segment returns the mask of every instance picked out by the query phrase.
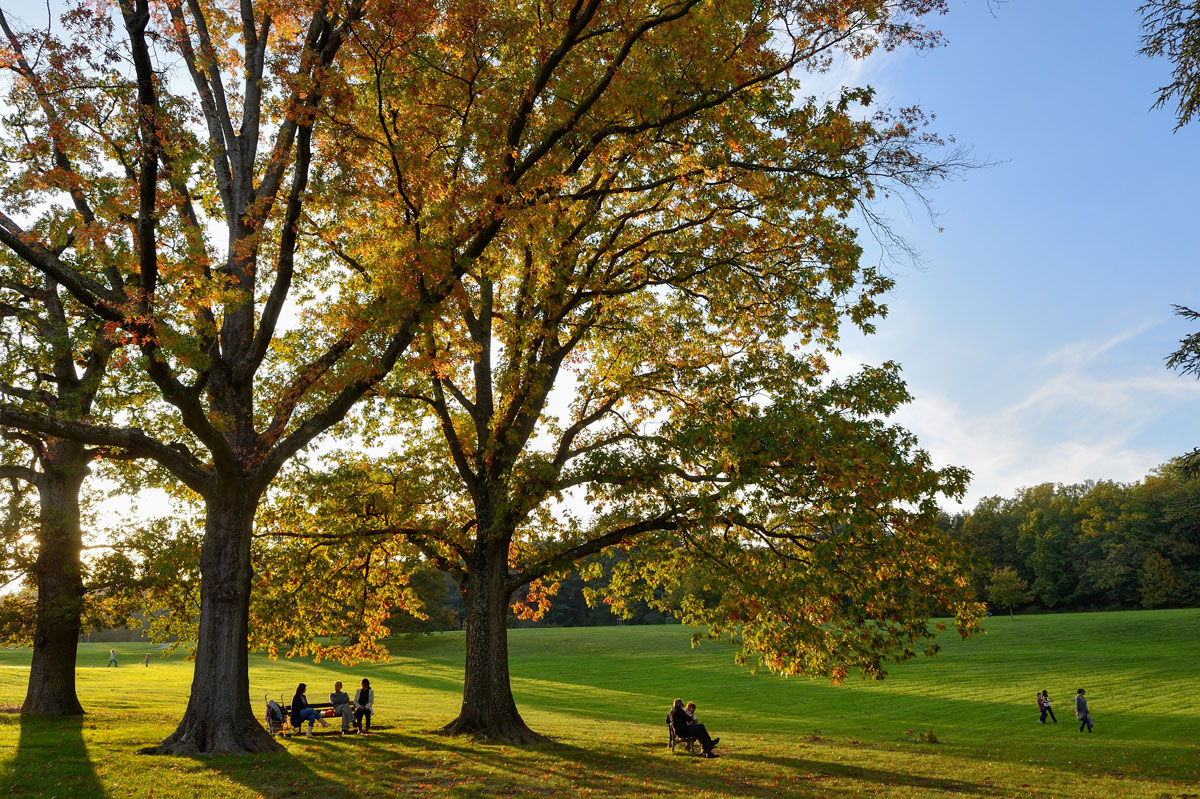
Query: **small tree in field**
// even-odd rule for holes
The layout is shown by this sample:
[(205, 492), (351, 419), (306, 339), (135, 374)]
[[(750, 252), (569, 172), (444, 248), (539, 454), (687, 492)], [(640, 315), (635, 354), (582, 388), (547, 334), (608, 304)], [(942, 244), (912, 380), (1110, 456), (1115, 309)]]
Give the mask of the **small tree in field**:
[(1010, 611), (1010, 619), (1013, 615), (1013, 605), (1029, 602), (1032, 597), (1028, 590), (1028, 583), (1019, 576), (1014, 568), (1006, 566), (1002, 568), (996, 569), (992, 572), (990, 581), (986, 589), (989, 601), (1001, 607), (1007, 606)]
[[(35, 598), (33, 617), (28, 625), (14, 625), (0, 639), (9, 644), (32, 645), (33, 655), (22, 714), (58, 715), (83, 713), (75, 691), (76, 655), (85, 598), (81, 493), (91, 465), (105, 450), (48, 434), (18, 429), (2, 431), (7, 444), (0, 452), (0, 478), (22, 481), (35, 489), (38, 499), (38, 522), (10, 546), (28, 550), (30, 561), (17, 572)], [(115, 348), (98, 319), (92, 317), (55, 281), (0, 250), (3, 273), (0, 291), (0, 401), (7, 406), (68, 421), (111, 419), (111, 399), (118, 393), (107, 372)], [(28, 62), (18, 57), (12, 71), (39, 88), (39, 98), (50, 92)], [(58, 138), (49, 145), (57, 160), (70, 166), (64, 143)], [(0, 12), (0, 28), (14, 47), (20, 42)], [(112, 263), (121, 257), (96, 245), (93, 257)], [(8, 608), (16, 610), (21, 602), (13, 601)], [(14, 499), (22, 490), (14, 487)]]

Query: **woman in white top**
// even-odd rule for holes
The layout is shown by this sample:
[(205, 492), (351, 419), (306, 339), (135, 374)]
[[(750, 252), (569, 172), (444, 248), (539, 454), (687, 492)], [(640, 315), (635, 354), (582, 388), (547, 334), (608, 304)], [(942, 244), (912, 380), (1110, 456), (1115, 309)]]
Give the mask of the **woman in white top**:
[[(369, 734), (373, 709), (374, 693), (367, 678), (363, 678), (361, 682), (361, 688), (355, 691), (354, 704), (355, 708), (354, 715), (356, 733)], [(365, 729), (363, 722), (365, 717)]]

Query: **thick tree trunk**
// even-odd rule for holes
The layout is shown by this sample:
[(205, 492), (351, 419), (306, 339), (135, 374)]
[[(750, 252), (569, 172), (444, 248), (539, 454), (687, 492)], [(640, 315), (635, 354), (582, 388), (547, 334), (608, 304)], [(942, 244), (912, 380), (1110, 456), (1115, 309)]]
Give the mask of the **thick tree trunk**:
[(249, 697), (248, 662), (248, 618), (252, 576), (250, 548), (256, 498), (233, 492), (222, 496), (206, 497), (206, 527), (201, 556), (201, 611), (194, 672), (189, 703), (177, 730), (159, 745), (141, 750), (145, 754), (231, 754), (282, 750), (254, 716)]
[(494, 739), (524, 744), (542, 742), (546, 739), (531, 730), (525, 723), (517, 710), (511, 690), (507, 646), (507, 626), (508, 598), (503, 588), (503, 579), (507, 564), (505, 551), (491, 551), (485, 563), (480, 563), (466, 576), (464, 625), (466, 642), (466, 657), (462, 707), (458, 718), (441, 730), (447, 735), (478, 734)]
[(51, 446), (62, 450), (61, 466), (46, 468), (38, 482), (40, 509), (40, 531), (34, 573), (37, 592), (36, 622), (32, 660), (27, 691), (20, 713), (31, 715), (78, 715), (84, 712), (76, 694), (75, 670), (84, 594), (81, 564), (82, 540), (80, 524), (79, 495), (87, 470), (80, 445), (62, 442)]

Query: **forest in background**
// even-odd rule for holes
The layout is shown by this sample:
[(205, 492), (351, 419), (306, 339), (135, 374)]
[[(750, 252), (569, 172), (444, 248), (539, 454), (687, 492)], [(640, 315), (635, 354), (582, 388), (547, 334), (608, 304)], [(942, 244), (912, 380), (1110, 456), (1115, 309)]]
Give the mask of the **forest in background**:
[[(1010, 497), (988, 496), (969, 511), (943, 514), (939, 523), (951, 538), (969, 546), (976, 557), (972, 577), (977, 598), (990, 602), (993, 612), (1008, 612), (1008, 603), (995, 597), (998, 572), (1015, 572), (1012, 608), (1018, 612), (1105, 610), (1200, 606), (1200, 479), (1190, 476), (1175, 462), (1160, 467), (1138, 482), (1092, 481), (1074, 484), (1045, 483), (1021, 489)], [(583, 579), (578, 570), (562, 581), (550, 608), (540, 621), (523, 620), (510, 613), (510, 627), (564, 627), (670, 623), (677, 620), (669, 613), (640, 604), (628, 620), (615, 615), (603, 604), (591, 608), (586, 601), (587, 590), (599, 587)], [(462, 601), (450, 577), (431, 569), (415, 574), (412, 585), (425, 604), (429, 619), (421, 620), (400, 611), (389, 622), (394, 633), (412, 634), (457, 628)]]
[(1012, 497), (986, 497), (971, 511), (945, 516), (942, 522), (951, 537), (970, 546), (978, 560), (974, 572), (975, 589), (985, 599), (999, 572), (1010, 568), (1019, 578), (1017, 601), (1012, 602), (1016, 610), (1043, 611), (1101, 610), (1193, 606), (1200, 604), (1200, 481), (1186, 473), (1179, 463), (1163, 465), (1138, 482), (1089, 481), (1070, 485), (1046, 483), (1018, 490)]

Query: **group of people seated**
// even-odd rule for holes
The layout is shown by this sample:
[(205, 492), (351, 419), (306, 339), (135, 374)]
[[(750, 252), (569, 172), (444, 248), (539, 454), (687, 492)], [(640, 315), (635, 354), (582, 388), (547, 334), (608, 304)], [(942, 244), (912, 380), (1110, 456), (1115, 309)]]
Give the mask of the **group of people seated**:
[(675, 698), (669, 717), (670, 722), (676, 737), (682, 739), (693, 738), (701, 744), (702, 756), (708, 758), (714, 758), (719, 756), (714, 750), (720, 741), (720, 737), (714, 738), (710, 737), (705, 725), (697, 722), (695, 716), (696, 706), (694, 702), (689, 702), (685, 705), (681, 698)]
[[(360, 688), (356, 690), (353, 698), (343, 690), (343, 685), (341, 681), (334, 682), (334, 690), (329, 696), (329, 703), (332, 709), (332, 715), (341, 718), (341, 735), (349, 734), (352, 724), (355, 734), (365, 734), (370, 732), (374, 695), (368, 679), (363, 677)], [(290, 710), (290, 724), (298, 730), (304, 721), (308, 721), (307, 736), (311, 736), (314, 723), (319, 721), (323, 726), (330, 726), (320, 712), (309, 704), (306, 697), (306, 683), (300, 683), (291, 701)]]

